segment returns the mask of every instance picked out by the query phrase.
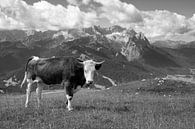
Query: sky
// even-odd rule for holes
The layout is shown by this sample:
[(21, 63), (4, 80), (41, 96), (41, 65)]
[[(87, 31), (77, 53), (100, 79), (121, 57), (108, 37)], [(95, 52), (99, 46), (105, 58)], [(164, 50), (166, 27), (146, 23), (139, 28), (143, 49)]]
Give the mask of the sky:
[(195, 40), (195, 0), (0, 0), (0, 30), (11, 30), (15, 29), (28, 30), (36, 30), (40, 31), (51, 30), (65, 30), (74, 28), (78, 28), (89, 27), (95, 25), (100, 25), (106, 27), (114, 25), (119, 25), (128, 28), (132, 28), (139, 32), (143, 32), (149, 40), (179, 40), (190, 41)]
[(135, 5), (138, 9), (147, 11), (150, 10), (157, 10), (155, 9), (162, 10), (168, 10), (172, 12), (175, 12), (182, 15), (186, 16), (188, 18), (192, 17), (192, 16), (195, 12), (195, 0), (122, 0), (122, 1), (131, 3)]

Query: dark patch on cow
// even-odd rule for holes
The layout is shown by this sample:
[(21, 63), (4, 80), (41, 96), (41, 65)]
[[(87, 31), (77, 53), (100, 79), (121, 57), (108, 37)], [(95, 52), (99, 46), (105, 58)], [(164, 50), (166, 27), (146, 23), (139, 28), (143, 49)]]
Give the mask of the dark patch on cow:
[(71, 85), (72, 88), (77, 89), (75, 88), (79, 85), (81, 85), (81, 88), (85, 83), (85, 79), (84, 74), (83, 65), (78, 62), (76, 58), (72, 57), (59, 57), (55, 58), (41, 58), (38, 60), (31, 60), (34, 58), (31, 58), (29, 59), (26, 67), (26, 71), (28, 71), (27, 79), (28, 78), (34, 80), (38, 77), (46, 84), (48, 85), (55, 84), (62, 84)]

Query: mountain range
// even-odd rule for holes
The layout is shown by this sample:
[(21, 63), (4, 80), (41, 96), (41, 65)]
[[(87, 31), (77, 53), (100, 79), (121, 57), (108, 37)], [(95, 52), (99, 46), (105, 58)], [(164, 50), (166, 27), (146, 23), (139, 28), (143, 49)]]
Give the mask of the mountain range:
[(149, 40), (145, 37), (143, 33), (138, 33), (129, 27), (128, 29), (118, 26), (114, 26), (106, 28), (98, 26), (93, 26), (88, 28), (72, 29), (68, 30), (52, 31), (39, 32), (32, 30), (24, 31), (26, 30), (4, 30), (0, 31), (0, 77), (1, 89), (6, 89), (10, 87), (5, 85), (5, 81), (14, 76), (16, 80), (20, 81), (23, 77), (25, 64), (28, 58), (33, 55), (42, 57), (63, 56), (73, 56), (85, 59), (93, 59), (97, 61), (106, 60), (102, 68), (97, 75), (97, 84), (106, 86), (107, 87), (112, 85), (108, 79), (112, 79), (116, 83), (121, 83), (144, 78), (151, 78), (157, 76), (161, 76), (168, 74), (188, 72), (188, 68), (195, 68), (195, 42), (186, 43), (179, 41), (157, 41), (151, 44)]

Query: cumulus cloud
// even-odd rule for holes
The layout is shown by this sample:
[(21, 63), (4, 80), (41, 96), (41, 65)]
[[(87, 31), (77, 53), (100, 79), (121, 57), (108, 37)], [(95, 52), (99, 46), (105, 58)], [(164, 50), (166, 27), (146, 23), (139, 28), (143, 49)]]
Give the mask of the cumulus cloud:
[(188, 39), (186, 37), (190, 37), (191, 40), (195, 35), (195, 14), (190, 18), (186, 18), (185, 16), (172, 12), (166, 10), (144, 11), (138, 10), (133, 4), (123, 2), (119, 0), (66, 0), (69, 5), (65, 7), (61, 5), (54, 5), (44, 0), (37, 2), (32, 5), (27, 4), (24, 0), (0, 0), (0, 29), (8, 29), (43, 30), (61, 30), (66, 29), (88, 27), (97, 24), (107, 26), (116, 25), (120, 25), (124, 27), (131, 27), (137, 31), (142, 32), (150, 39), (171, 39), (179, 37), (185, 37), (184, 39)]
[[(21, 28), (25, 26), (22, 22), (20, 22), (15, 19), (11, 17), (10, 17), (3, 12), (5, 11), (7, 13), (13, 13), (13, 15), (17, 15), (12, 12), (6, 9), (5, 7), (10, 6), (11, 6), (11, 3), (9, 1), (1, 0), (0, 3), (0, 8), (1, 6), (0, 11), (0, 28), (3, 29), (9, 29), (7, 30), (13, 29), (17, 29), (18, 27)], [(12, 1), (13, 3), (13, 0)]]
[(10, 28), (14, 28), (11, 26), (15, 26), (15, 28), (21, 29), (25, 29), (46, 30), (53, 30), (66, 29), (82, 27), (86, 27), (90, 26), (96, 22), (96, 12), (84, 12), (80, 10), (77, 6), (68, 5), (66, 9), (63, 5), (53, 5), (46, 1), (42, 1), (32, 4), (34, 5), (29, 5), (25, 2), (21, 0), (1, 0), (0, 5), (0, 13), (1, 19), (0, 24), (0, 28), (4, 28), (4, 25), (7, 20), (9, 25), (10, 22)]
[(80, 6), (81, 4), (88, 5), (89, 4), (91, 0), (67, 0), (68, 3), (74, 5)]
[(194, 25), (193, 21), (186, 18), (185, 16), (165, 10), (157, 10), (153, 11), (142, 11), (143, 22), (140, 24), (134, 24), (134, 28), (138, 31), (144, 32), (146, 36), (150, 38), (156, 38), (160, 37), (165, 39), (169, 39), (174, 36), (179, 35), (181, 35), (189, 32), (193, 30)]
[(86, 5), (88, 5), (90, 2), (90, 0), (82, 0), (82, 3)]
[(67, 0), (68, 3), (74, 5), (79, 5), (79, 1), (77, 0)]
[(24, 28), (25, 25), (22, 23), (17, 21), (12, 18), (9, 17), (0, 11), (0, 29), (6, 30), (10, 30), (20, 28)]
[(195, 30), (195, 14), (193, 14), (193, 15), (189, 20), (190, 27), (194, 30)]
[(138, 10), (135, 6), (129, 3), (122, 2), (119, 0), (93, 0), (96, 2), (101, 4), (102, 5), (99, 10), (100, 12), (99, 14), (100, 18), (105, 18), (110, 22), (110, 26), (115, 24), (120, 25), (124, 27), (131, 27), (137, 31), (142, 32), (149, 38), (152, 39), (172, 39), (176, 37), (185, 37), (185, 39), (187, 39), (186, 37), (190, 37), (191, 40), (193, 36), (189, 36), (190, 32), (194, 30), (195, 30), (195, 13), (192, 18), (187, 19), (185, 16), (166, 10), (145, 11)]
[(135, 23), (143, 21), (139, 11), (134, 5), (125, 3), (120, 1), (121, 0), (93, 0), (96, 2), (101, 4), (103, 6), (101, 7), (100, 8), (100, 16), (101, 18), (105, 18), (109, 20), (111, 24), (116, 24), (124, 26), (129, 24), (130, 23)]
[(190, 19), (190, 20), (195, 21), (195, 14), (193, 14), (193, 15)]

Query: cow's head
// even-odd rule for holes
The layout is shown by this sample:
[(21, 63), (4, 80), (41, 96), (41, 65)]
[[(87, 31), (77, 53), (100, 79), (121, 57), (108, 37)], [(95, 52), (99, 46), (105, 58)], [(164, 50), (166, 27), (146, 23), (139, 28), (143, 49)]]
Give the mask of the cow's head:
[(83, 64), (84, 71), (84, 75), (86, 80), (86, 84), (89, 85), (93, 83), (94, 74), (95, 70), (99, 70), (101, 66), (104, 61), (100, 62), (96, 62), (92, 60), (88, 60), (84, 61), (78, 59), (79, 61), (79, 63)]

